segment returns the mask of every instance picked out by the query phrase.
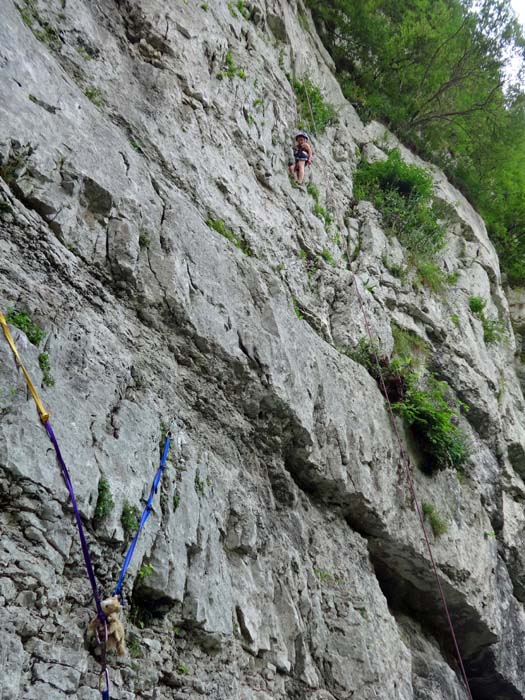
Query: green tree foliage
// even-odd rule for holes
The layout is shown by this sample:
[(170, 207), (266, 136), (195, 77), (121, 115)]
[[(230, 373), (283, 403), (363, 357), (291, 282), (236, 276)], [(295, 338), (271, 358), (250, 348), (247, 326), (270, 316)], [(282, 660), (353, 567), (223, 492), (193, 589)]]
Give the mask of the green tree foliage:
[[(499, 252), (503, 268), (512, 283), (525, 283), (525, 96), (520, 78), (524, 72), (525, 38), (508, 0), (335, 0), (308, 0), (325, 42), (335, 61), (344, 92), (365, 119), (377, 118), (385, 122), (416, 150), (442, 167), (453, 182), (465, 193), (487, 221), (489, 232)], [(521, 69), (512, 79), (507, 73), (511, 57)]]

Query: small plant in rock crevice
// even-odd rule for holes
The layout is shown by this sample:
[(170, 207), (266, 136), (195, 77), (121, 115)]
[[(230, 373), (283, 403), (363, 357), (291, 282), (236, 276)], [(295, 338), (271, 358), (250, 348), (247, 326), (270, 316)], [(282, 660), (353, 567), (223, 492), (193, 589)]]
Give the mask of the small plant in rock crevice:
[(140, 643), (137, 639), (134, 638), (128, 641), (127, 647), (132, 658), (143, 658), (143, 652)]
[(332, 213), (323, 207), (317, 202), (313, 205), (312, 211), (316, 217), (322, 220), (327, 230), (329, 229), (331, 225), (333, 220)]
[(78, 55), (84, 59), (86, 61), (90, 61), (93, 59), (93, 55), (87, 50), (85, 46), (80, 45), (76, 47), (76, 51)]
[(121, 522), (126, 539), (132, 536), (137, 529), (139, 524), (140, 513), (137, 507), (132, 505), (127, 501), (125, 501), (123, 507), (121, 518)]
[(327, 571), (316, 566), (314, 566), (313, 570), (314, 574), (316, 577), (320, 582), (321, 583), (325, 583), (331, 580), (332, 576), (331, 576), (330, 572)]
[(422, 261), (416, 264), (416, 278), (417, 282), (436, 293), (442, 292), (449, 281), (449, 277), (435, 262)]
[(403, 283), (407, 280), (407, 269), (403, 265), (395, 263), (388, 259), (387, 255), (383, 255), (382, 259), (382, 263), (386, 270), (394, 277), (398, 279)]
[(314, 205), (312, 209), (313, 213), (324, 222), (325, 227), (328, 231), (333, 221), (333, 216), (331, 212), (323, 207), (320, 203), (320, 194), (319, 190), (316, 185), (312, 183), (308, 183), (307, 188), (307, 192), (311, 195), (314, 200)]
[(100, 107), (104, 106), (104, 100), (100, 89), (96, 87), (90, 86), (85, 89), (84, 94), (95, 106)]
[(498, 319), (494, 319), (482, 318), (482, 325), (484, 337), (484, 340), (487, 344), (500, 342), (504, 339), (506, 332), (504, 324)]
[(304, 315), (303, 315), (298, 301), (294, 298), (292, 298), (292, 300), (294, 312), (296, 316), (299, 320), (304, 320)]
[(237, 0), (237, 2), (232, 1), (228, 2), (228, 7), (232, 16), (236, 18), (240, 15), (245, 19), (250, 20), (252, 15), (252, 13), (249, 8), (245, 6), (244, 0)]
[(424, 366), (427, 357), (429, 352), (429, 347), (427, 342), (414, 332), (400, 327), (396, 324), (392, 322), (391, 327), (394, 344), (394, 356), (397, 358), (410, 358), (410, 363), (412, 367), (420, 366)]
[(328, 248), (323, 248), (323, 249), (320, 254), (323, 260), (328, 264), (332, 266), (336, 266), (336, 262), (331, 252)]
[(433, 532), (434, 536), (438, 537), (444, 534), (448, 531), (448, 526), (446, 522), (437, 512), (435, 508), (432, 504), (423, 501), (422, 505), (422, 509), (423, 513), (428, 520)]
[(474, 296), (469, 298), (469, 310), (481, 321), (484, 335), (484, 340), (486, 344), (503, 341), (506, 331), (504, 324), (498, 319), (489, 319), (485, 314), (486, 300), (480, 297)]
[(255, 255), (250, 245), (241, 238), (235, 235), (226, 225), (222, 219), (215, 219), (209, 218), (205, 221), (207, 225), (229, 241), (243, 253), (250, 257), (254, 257)]
[(155, 570), (152, 564), (148, 563), (146, 563), (141, 566), (138, 572), (138, 577), (141, 582), (145, 579), (153, 574)]
[(24, 23), (31, 31), (37, 40), (44, 44), (54, 51), (60, 51), (62, 44), (59, 34), (56, 29), (40, 16), (38, 12), (35, 0), (21, 0), (20, 4), (15, 5)]
[(229, 49), (225, 55), (223, 66), (223, 70), (216, 75), (217, 79), (221, 80), (225, 77), (232, 79), (238, 77), (242, 79), (246, 79), (246, 74), (245, 70), (235, 65), (235, 63), (232, 52)]
[(199, 496), (204, 496), (205, 494), (205, 483), (200, 477), (200, 473), (196, 472), (194, 481), (195, 489), (196, 491)]
[(38, 357), (39, 365), (43, 375), (42, 381), (45, 386), (51, 387), (55, 385), (55, 380), (51, 373), (51, 368), (48, 353), (40, 353)]
[(142, 230), (139, 233), (139, 238), (138, 240), (140, 249), (144, 249), (149, 248), (150, 244), (151, 244), (151, 240), (149, 236), (146, 231)]
[(130, 136), (129, 138), (129, 142), (131, 147), (134, 150), (139, 153), (143, 153), (144, 149), (140, 142), (136, 139)]
[(145, 601), (134, 599), (132, 601), (131, 608), (128, 613), (130, 622), (141, 629), (143, 629), (147, 626), (151, 626), (158, 617), (155, 615), (155, 611), (152, 609), (151, 605), (147, 605)]
[(471, 296), (468, 301), (470, 310), (473, 314), (478, 315), (483, 313), (486, 305), (486, 300), (480, 297)]
[(376, 381), (381, 392), (385, 396), (385, 389), (390, 401), (401, 400), (405, 395), (407, 384), (407, 377), (412, 367), (411, 361), (404, 358), (396, 358), (391, 359), (386, 355), (382, 353), (378, 345), (372, 343), (367, 339), (361, 338), (356, 348), (342, 351), (353, 360), (361, 364)]
[(468, 457), (468, 450), (464, 435), (455, 423), (459, 415), (461, 409), (466, 409), (465, 405), (452, 398), (448, 385), (430, 373), (423, 381), (413, 372), (407, 378), (407, 388), (403, 400), (393, 405), (393, 410), (403, 417), (406, 424), (412, 431), (422, 451), (424, 460), (423, 470), (430, 473), (438, 469), (449, 467), (458, 468), (463, 466)]
[(320, 194), (319, 190), (315, 184), (310, 182), (311, 183), (308, 183), (306, 188), (309, 195), (312, 196), (315, 202), (318, 202), (320, 198)]
[(99, 480), (98, 489), (98, 494), (97, 501), (94, 513), (94, 517), (99, 520), (106, 518), (110, 513), (114, 506), (114, 502), (112, 496), (109, 483), (107, 479), (103, 477)]

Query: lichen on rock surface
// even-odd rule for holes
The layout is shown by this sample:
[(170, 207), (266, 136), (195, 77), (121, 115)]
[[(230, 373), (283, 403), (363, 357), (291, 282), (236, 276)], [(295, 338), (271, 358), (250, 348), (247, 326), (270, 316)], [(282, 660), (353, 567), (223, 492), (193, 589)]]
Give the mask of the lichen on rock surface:
[[(367, 332), (360, 297), (378, 347), (389, 358), (395, 350), (397, 327), (424, 343), (426, 372), (447, 383), (456, 401), (469, 407), (456, 417), (470, 455), (461, 471), (445, 467), (428, 476), (417, 440), (398, 418), (396, 424), (412, 460), (418, 494), (447, 526), (439, 537), (428, 531), (475, 700), (525, 699), (525, 563), (522, 552), (525, 535), (525, 412), (514, 333), (497, 259), (481, 218), (436, 168), (423, 164), (377, 122), (365, 126), (342, 96), (330, 60), (301, 1), (259, 0), (237, 3), (4, 0), (0, 15), (0, 310), (22, 313), (43, 331), (32, 343), (23, 328), (10, 324), (17, 345), (49, 411), (71, 473), (101, 591), (112, 594), (130, 535), (129, 515), (144, 507), (160, 456), (159, 443), (172, 419), (176, 426), (168, 465), (125, 583), (128, 655), (110, 659), (115, 698), (209, 698), (219, 700), (466, 699), (414, 504), (406, 486), (400, 450), (383, 395), (374, 379), (351, 355)], [(0, 339), (0, 691), (1, 700), (97, 699), (98, 665), (86, 645), (85, 632), (94, 612), (68, 495), (50, 446), (7, 343)], [(445, 243), (434, 262), (446, 283), (428, 287), (372, 202), (353, 200), (354, 175), (359, 159), (382, 161), (396, 147), (404, 162), (429, 170), (444, 215)], [(297, 123), (296, 97), (290, 77), (316, 87), (337, 115), (313, 141), (315, 157), (305, 191), (292, 188), (286, 166)], [(485, 299), (485, 317), (500, 322), (499, 342), (485, 342), (483, 323), (468, 307), (471, 296)], [(522, 304), (515, 292), (510, 301), (518, 331), (522, 329)], [(39, 357), (45, 352), (54, 383), (46, 382)]]

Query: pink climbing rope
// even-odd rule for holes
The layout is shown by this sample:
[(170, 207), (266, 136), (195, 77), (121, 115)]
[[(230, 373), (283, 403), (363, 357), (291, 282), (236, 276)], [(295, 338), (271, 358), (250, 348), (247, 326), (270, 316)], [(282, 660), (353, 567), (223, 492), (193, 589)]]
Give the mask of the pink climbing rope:
[(373, 356), (378, 369), (379, 379), (383, 393), (386, 399), (390, 420), (397, 439), (403, 464), (412, 497), (414, 501), (428, 551), (432, 569), (436, 580), (455, 650), (469, 699), (473, 700), (473, 698), (459, 645), (450, 613), (442, 583), (439, 577), (438, 570), (424, 521), (424, 516), (419, 502), (411, 468), (410, 459), (403, 445), (385, 383), (382, 370), (375, 347), (366, 309), (355, 274), (351, 272), (357, 295), (358, 301), (363, 317)]

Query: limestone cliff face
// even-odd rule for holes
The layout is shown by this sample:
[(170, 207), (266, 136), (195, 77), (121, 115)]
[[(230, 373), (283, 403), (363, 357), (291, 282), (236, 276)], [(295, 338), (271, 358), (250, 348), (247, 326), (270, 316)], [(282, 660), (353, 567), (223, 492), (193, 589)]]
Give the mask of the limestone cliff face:
[[(404, 249), (382, 231), (379, 214), (365, 201), (351, 212), (353, 172), (361, 155), (377, 159), (395, 140), (379, 124), (364, 126), (340, 93), (329, 59), (303, 6), (295, 0), (249, 0), (250, 20), (235, 3), (162, 0), (3, 0), (0, 13), (0, 308), (25, 309), (46, 332), (38, 348), (13, 328), (29, 372), (41, 383), (38, 354), (47, 352), (55, 385), (41, 389), (75, 485), (100, 585), (109, 594), (117, 579), (126, 539), (120, 515), (126, 505), (142, 506), (156, 468), (163, 425), (176, 421), (176, 440), (155, 506), (140, 543), (125, 587), (133, 606), (127, 625), (131, 656), (111, 662), (114, 698), (281, 700), (450, 700), (465, 699), (419, 525), (401, 470), (399, 450), (380, 391), (366, 371), (339, 350), (354, 347), (366, 331), (355, 288), (360, 288), (373, 329), (386, 351), (392, 348), (392, 321), (428, 342), (432, 367), (471, 408), (462, 421), (472, 455), (462, 480), (450, 469), (428, 478), (415, 466), (417, 490), (448, 522), (448, 532), (432, 543), (476, 700), (525, 699), (525, 517), (525, 407), (514, 363), (515, 343), (497, 261), (481, 218), (435, 168), (436, 194), (454, 209), (442, 260), (459, 281), (440, 296), (390, 275), (385, 261), (403, 263)], [(0, 698), (95, 700), (98, 667), (84, 645), (84, 630), (94, 612), (68, 497), (48, 441), (6, 343), (0, 337)], [(314, 141), (315, 159), (310, 175), (335, 221), (330, 231), (312, 211), (312, 197), (291, 187), (285, 169), (296, 120), (295, 98), (285, 73), (309, 77), (338, 109), (338, 123)], [(507, 328), (505, 342), (485, 345), (480, 321), (469, 312), (468, 297), (481, 295)], [(100, 479), (108, 481), (115, 505), (106, 519), (93, 519)], [(244, 251), (205, 223), (221, 218)], [(148, 576), (137, 575), (146, 562), (154, 568)], [(401, 146), (405, 159), (419, 161)]]

